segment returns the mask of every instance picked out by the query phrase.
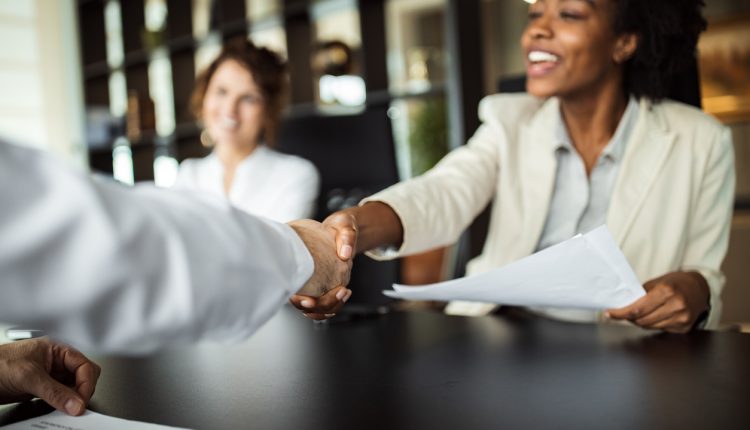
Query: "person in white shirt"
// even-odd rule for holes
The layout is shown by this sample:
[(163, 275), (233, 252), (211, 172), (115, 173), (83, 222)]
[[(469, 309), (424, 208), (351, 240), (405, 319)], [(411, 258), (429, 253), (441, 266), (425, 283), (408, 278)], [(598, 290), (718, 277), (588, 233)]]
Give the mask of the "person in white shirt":
[[(287, 225), (245, 214), (222, 199), (143, 185), (132, 188), (77, 172), (45, 153), (0, 141), (0, 321), (43, 329), (53, 338), (95, 351), (133, 354), (148, 351), (169, 343), (204, 340), (237, 341), (246, 338), (267, 321), (295, 293), (327, 303), (324, 309), (311, 304), (306, 311), (331, 316), (351, 295), (346, 287), (352, 263), (339, 260), (335, 248), (335, 231), (311, 220), (296, 221)], [(41, 397), (59, 409), (75, 414), (82, 413), (98, 376), (97, 368), (78, 353), (58, 343), (4, 344), (0, 350), (0, 402), (12, 401), (27, 392)], [(63, 390), (46, 376), (61, 367), (76, 380), (77, 392)]]
[(247, 212), (282, 222), (314, 216), (320, 181), (319, 174), (312, 163), (299, 157), (280, 153), (272, 149), (276, 141), (287, 84), (285, 64), (277, 54), (265, 48), (258, 48), (247, 40), (231, 42), (197, 79), (192, 98), (192, 111), (205, 128), (201, 135), (202, 144), (214, 148), (210, 156), (200, 159), (188, 159), (182, 162), (175, 185), (176, 188), (202, 191), (227, 198), (234, 205)]

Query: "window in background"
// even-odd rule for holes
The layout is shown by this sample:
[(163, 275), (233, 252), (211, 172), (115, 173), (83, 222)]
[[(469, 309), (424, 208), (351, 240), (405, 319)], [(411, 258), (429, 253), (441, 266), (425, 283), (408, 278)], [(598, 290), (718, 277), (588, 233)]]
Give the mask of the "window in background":
[(482, 2), (482, 33), (485, 77), (484, 90), (485, 94), (491, 94), (497, 92), (497, 86), (500, 79), (520, 76), (525, 74), (525, 68), (523, 55), (520, 44), (520, 39), (528, 20), (528, 2), (517, 0), (487, 0)]
[(365, 82), (361, 75), (361, 34), (359, 10), (355, 1), (349, 0), (319, 0), (312, 3), (311, 11), (316, 41), (313, 52), (313, 68), (317, 81), (317, 102), (323, 106), (362, 107), (366, 99)]
[(249, 22), (248, 37), (256, 46), (261, 46), (271, 50), (286, 58), (288, 54), (286, 44), (286, 33), (281, 19), (281, 15), (268, 13), (261, 18), (257, 18)]
[(192, 12), (192, 24), (193, 36), (197, 41), (207, 37), (211, 29), (210, 26), (212, 0), (191, 0)]
[(168, 10), (165, 0), (146, 0), (145, 7), (145, 25), (144, 36), (151, 51), (148, 69), (149, 93), (153, 99), (154, 107), (156, 133), (153, 165), (154, 181), (157, 186), (171, 187), (176, 179), (177, 161), (171, 156), (170, 145), (176, 126), (173, 86), (172, 67), (168, 49), (165, 45), (164, 35)]
[(199, 42), (195, 52), (195, 64), (196, 76), (200, 74), (219, 54), (222, 48), (222, 39), (220, 33), (211, 33)]
[(159, 32), (163, 31), (166, 24), (167, 12), (167, 5), (165, 0), (146, 0), (144, 5), (145, 9), (145, 30), (152, 32)]
[[(122, 34), (122, 27), (121, 6), (119, 0), (108, 0), (105, 5), (105, 17), (106, 51), (107, 63), (110, 69), (108, 90), (109, 94), (109, 113), (104, 109), (88, 106), (87, 120), (89, 132), (89, 146), (100, 147), (104, 150), (108, 145), (112, 145), (112, 165), (113, 177), (120, 182), (130, 185), (134, 184), (134, 175), (132, 153), (129, 140), (121, 136), (116, 138), (112, 144), (112, 139), (116, 133), (122, 133), (115, 124), (125, 121), (128, 105), (127, 85), (125, 75), (122, 69), (124, 61), (124, 48)], [(100, 135), (99, 139), (94, 139), (96, 134)], [(98, 133), (91, 132), (98, 129)]]
[(262, 24), (251, 24), (249, 34), (249, 38), (256, 46), (268, 48), (279, 54), (284, 58), (288, 57), (286, 34), (281, 24), (281, 20), (277, 18), (276, 22), (268, 26), (268, 21), (264, 22)]
[(446, 76), (446, 61), (444, 35), (444, 20), (445, 0), (387, 0), (386, 8), (387, 60), (390, 91), (397, 93), (419, 93), (443, 87)]
[(249, 25), (248, 32), (248, 37), (256, 46), (268, 48), (279, 54), (284, 58), (288, 56), (286, 33), (283, 24), (281, 13), (280, 1), (259, 1), (247, 0), (247, 9)]
[(250, 23), (255, 22), (280, 15), (281, 11), (281, 0), (245, 0), (247, 19)]
[(124, 52), (122, 36), (122, 25), (120, 3), (118, 0), (110, 0), (106, 2), (105, 11), (106, 52), (107, 56), (107, 62), (110, 68), (116, 68), (121, 67), (124, 59)]
[(393, 98), (389, 110), (393, 130), (400, 178), (405, 179), (421, 174), (448, 152), (445, 140), (434, 136), (444, 136), (447, 132), (447, 121), (445, 83), (446, 76), (444, 30), (445, 0), (388, 0), (386, 4), (387, 65), (389, 80), (389, 88)]
[(156, 126), (156, 131), (159, 136), (169, 136), (174, 132), (175, 128), (174, 96), (172, 86), (172, 74), (170, 58), (166, 47), (159, 47), (152, 53), (148, 71), (149, 81), (149, 92), (154, 102)]
[(13, 41), (13, 43), (6, 43), (0, 51), (0, 114), (0, 133), (5, 138), (11, 139), (19, 143), (30, 144), (37, 147), (44, 147), (46, 138), (44, 128), (39, 126), (44, 122), (44, 95), (42, 91), (41, 59), (39, 53), (40, 40), (35, 31), (40, 13), (33, 2), (6, 2), (5, 6), (0, 12), (0, 38), (4, 41)]

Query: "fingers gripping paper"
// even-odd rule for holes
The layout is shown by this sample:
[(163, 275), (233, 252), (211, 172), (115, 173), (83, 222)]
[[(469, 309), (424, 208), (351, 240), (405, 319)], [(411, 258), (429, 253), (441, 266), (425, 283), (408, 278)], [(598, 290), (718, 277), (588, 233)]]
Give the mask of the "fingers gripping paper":
[(416, 287), (394, 284), (392, 291), (383, 291), (389, 297), (412, 300), (434, 300), (445, 301), (458, 300), (487, 302), (510, 305), (596, 309), (617, 308), (628, 305), (644, 295), (645, 291), (605, 225), (583, 235), (579, 235), (510, 264), (486, 273), (440, 283)]

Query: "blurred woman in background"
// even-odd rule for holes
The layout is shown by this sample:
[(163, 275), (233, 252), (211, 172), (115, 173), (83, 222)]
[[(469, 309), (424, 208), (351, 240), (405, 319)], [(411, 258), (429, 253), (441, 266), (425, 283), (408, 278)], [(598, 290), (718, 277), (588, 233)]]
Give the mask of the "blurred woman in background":
[(203, 145), (214, 149), (206, 158), (185, 160), (181, 165), (175, 188), (205, 191), (228, 198), (231, 203), (247, 212), (282, 222), (314, 216), (319, 187), (319, 175), (312, 163), (299, 157), (283, 154), (272, 149), (276, 141), (287, 89), (286, 67), (279, 55), (265, 48), (259, 48), (246, 40), (231, 42), (197, 79), (192, 98), (192, 110), (204, 127), (201, 137)]

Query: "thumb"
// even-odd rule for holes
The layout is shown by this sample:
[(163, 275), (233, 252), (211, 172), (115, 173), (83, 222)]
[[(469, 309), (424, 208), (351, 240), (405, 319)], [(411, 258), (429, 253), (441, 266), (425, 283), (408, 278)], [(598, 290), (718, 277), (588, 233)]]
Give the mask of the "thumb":
[(31, 394), (43, 400), (58, 410), (73, 416), (81, 415), (85, 410), (85, 403), (77, 393), (73, 389), (58, 382), (49, 375), (45, 373), (40, 373), (38, 377), (30, 378), (27, 383), (26, 391)]
[(328, 226), (335, 230), (336, 236), (336, 247), (339, 258), (345, 261), (352, 259), (356, 251), (357, 233), (356, 221), (352, 215), (344, 212), (336, 212), (323, 222)]
[(336, 240), (337, 251), (339, 258), (346, 261), (352, 258), (354, 254), (354, 250), (356, 249), (356, 232), (353, 227), (346, 226), (348, 227), (341, 227), (337, 229)]

